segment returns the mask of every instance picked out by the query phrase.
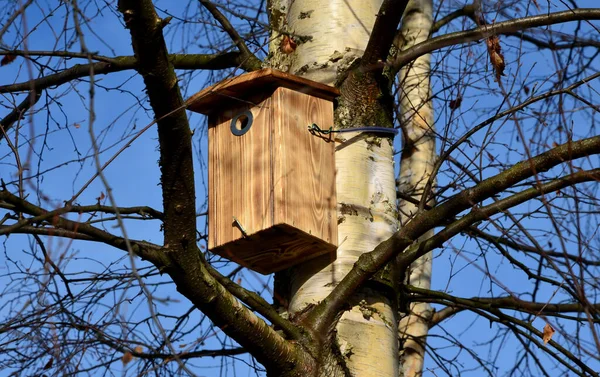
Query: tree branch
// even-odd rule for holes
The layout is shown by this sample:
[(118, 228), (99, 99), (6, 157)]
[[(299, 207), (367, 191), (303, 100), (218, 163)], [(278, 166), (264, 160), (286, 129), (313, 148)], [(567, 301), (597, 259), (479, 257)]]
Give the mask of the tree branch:
[(341, 94), (338, 100), (338, 105), (335, 113), (337, 118), (335, 123), (342, 128), (348, 128), (369, 126), (386, 127), (393, 127), (392, 107), (393, 99), (390, 91), (392, 79), (387, 78), (383, 73), (384, 63), (388, 57), (399, 22), (409, 0), (384, 0), (381, 6), (371, 33), (367, 46), (358, 66), (351, 67), (346, 73), (339, 78), (336, 86), (340, 87)]
[[(48, 211), (14, 195), (6, 190), (0, 190), (0, 201), (8, 203), (14, 207), (13, 211), (20, 213), (26, 213), (34, 217), (22, 219), (11, 225), (4, 225), (0, 227), (0, 234), (23, 233), (47, 235), (50, 236), (54, 235), (76, 239), (80, 239), (101, 242), (119, 249), (127, 251), (124, 238), (116, 236), (103, 230), (99, 229), (88, 224), (66, 219), (59, 215), (68, 212), (68, 207), (60, 208), (53, 211)], [(160, 246), (143, 241), (137, 241), (131, 240), (134, 253), (143, 259), (152, 263), (159, 269), (164, 268), (168, 263), (160, 250)], [(52, 227), (40, 227), (31, 225), (45, 225), (50, 223)]]
[(423, 190), (422, 201), (428, 198), (438, 172), (444, 162), (448, 160), (454, 151), (476, 133), (485, 127), (492, 124), (496, 121), (523, 109), (535, 103), (548, 98), (566, 93), (572, 93), (573, 90), (600, 77), (600, 71), (582, 79), (564, 88), (548, 91), (539, 95), (528, 98), (527, 100), (517, 105), (498, 113), (473, 127), (445, 150), (436, 161), (432, 169), (432, 173)]
[(463, 7), (452, 12), (435, 22), (432, 26), (431, 30), (431, 34), (433, 34), (440, 30), (442, 27), (448, 24), (457, 18), (466, 16), (472, 18), (474, 17), (476, 8), (474, 4), (468, 4)]
[[(327, 297), (312, 309), (308, 316), (316, 331), (321, 331), (331, 324), (336, 314), (345, 304), (352, 293), (379, 270), (408, 247), (427, 231), (443, 224), (447, 220), (523, 180), (567, 161), (600, 153), (600, 136), (598, 136), (564, 144), (530, 159), (518, 163), (501, 173), (455, 195), (445, 202), (428, 211), (419, 214), (391, 237), (377, 246), (373, 251), (361, 255), (353, 268), (332, 291)], [(401, 267), (405, 267), (434, 247), (440, 245), (452, 235), (463, 230), (475, 222), (481, 220), (512, 206), (539, 195), (547, 190), (589, 180), (598, 179), (600, 173), (597, 169), (589, 172), (580, 172), (534, 188), (512, 196), (480, 209), (475, 209), (469, 214), (447, 227), (430, 239), (403, 253), (398, 260)]]
[[(96, 204), (94, 205), (76, 205), (66, 206), (60, 209), (55, 209), (53, 213), (58, 215), (70, 212), (73, 213), (86, 213), (95, 212), (115, 214), (117, 212), (124, 215), (137, 214), (143, 217), (162, 220), (163, 216), (162, 212), (158, 211), (151, 207), (147, 206), (123, 207), (115, 207), (104, 205)], [(14, 205), (1, 201), (0, 202), (0, 208), (6, 208), (4, 209), (14, 210)]]
[[(541, 49), (542, 48), (553, 50), (569, 49), (576, 47), (600, 47), (600, 42), (592, 39), (575, 39), (570, 42), (562, 43), (547, 42), (528, 35), (521, 32), (509, 32), (507, 33), (501, 33), (507, 36), (515, 37), (521, 39), (530, 43)], [(437, 32), (443, 27), (459, 17), (468, 17), (476, 24), (478, 24), (474, 4), (469, 4), (461, 8), (454, 11), (435, 22), (431, 29), (431, 34), (435, 34)]]
[[(518, 310), (518, 306), (513, 308), (515, 302), (521, 303), (528, 308), (532, 309), (541, 305), (552, 305), (554, 310), (546, 314), (552, 315), (561, 312), (573, 312), (576, 307), (570, 307), (571, 304), (548, 304), (528, 302), (510, 298), (481, 298), (465, 299), (452, 296), (442, 292), (418, 289), (410, 286), (409, 290), (428, 291), (423, 293), (429, 295), (434, 298), (428, 302), (441, 302), (448, 304), (455, 305), (444, 309), (443, 316), (446, 318), (453, 314), (465, 310), (469, 310), (483, 317), (507, 327), (541, 347), (542, 333), (530, 323), (506, 314), (500, 310), (504, 305), (508, 309)], [(546, 352), (575, 373), (582, 376), (587, 374), (598, 377), (598, 373), (591, 369), (560, 344), (550, 339), (549, 344), (561, 353), (572, 362), (580, 367), (585, 373), (582, 372), (564, 361), (562, 357), (547, 349)], [(521, 311), (530, 312), (527, 310), (519, 310)]]
[[(504, 298), (478, 299), (463, 299), (448, 295), (442, 292), (432, 291), (428, 291), (433, 297), (437, 297), (447, 303), (449, 301), (458, 307), (455, 311), (469, 310), (483, 317), (500, 324), (509, 328), (514, 332), (524, 336), (535, 344), (541, 347), (542, 333), (530, 323), (506, 314), (501, 311), (502, 303), (508, 306), (508, 309), (518, 310), (512, 307), (511, 299)], [(548, 343), (561, 353), (572, 362), (581, 368), (581, 371), (564, 361), (563, 358), (548, 350), (546, 352), (575, 373), (582, 376), (587, 374), (598, 377), (598, 373), (593, 370), (582, 362), (579, 358), (574, 356), (571, 352), (555, 341), (551, 340)], [(566, 312), (573, 312), (568, 304), (547, 304), (553, 305), (556, 310), (562, 309)], [(545, 304), (534, 303), (517, 300), (530, 308)], [(492, 304), (496, 300), (500, 301), (499, 305)], [(558, 311), (551, 312), (548, 314), (556, 314)], [(447, 314), (452, 313), (449, 310)], [(526, 329), (524, 331), (518, 328)]]
[(395, 59), (389, 63), (396, 72), (401, 68), (418, 57), (442, 48), (451, 46), (480, 40), (493, 35), (512, 33), (531, 28), (579, 20), (596, 20), (600, 19), (600, 8), (571, 9), (572, 10), (516, 19), (483, 26), (470, 30), (452, 33), (433, 38), (408, 49), (398, 53)]
[(0, 142), (11, 128), (14, 123), (23, 118), (26, 112), (37, 103), (41, 96), (42, 91), (31, 90), (25, 99), (14, 109), (5, 117), (0, 121)]
[(164, 253), (171, 263), (164, 269), (175, 282), (177, 289), (209, 317), (214, 324), (244, 347), (264, 365), (274, 370), (285, 371), (312, 367), (315, 362), (298, 343), (288, 342), (235, 298), (226, 288), (210, 275), (206, 262), (196, 243), (196, 222), (194, 177), (191, 132), (173, 66), (168, 58), (168, 53), (162, 32), (164, 23), (157, 15), (151, 0), (119, 0), (119, 11), (123, 14), (126, 27), (130, 30), (134, 53), (138, 60), (137, 70), (142, 75), (158, 126), (160, 153), (161, 184), (164, 210)]
[(480, 238), (492, 243), (497, 243), (516, 250), (528, 253), (533, 253), (548, 257), (565, 258), (576, 263), (588, 266), (600, 266), (600, 260), (594, 260), (571, 254), (547, 250), (538, 249), (537, 247), (513, 241), (504, 237), (491, 234), (482, 231), (476, 228), (472, 228), (465, 232), (473, 237)]
[(228, 19), (221, 13), (213, 3), (207, 0), (199, 0), (201, 4), (205, 7), (223, 28), (225, 31), (231, 38), (241, 53), (242, 55), (242, 62), (241, 67), (248, 71), (253, 71), (261, 68), (262, 63), (248, 48), (244, 41), (240, 36), (236, 29), (232, 26)]
[[(482, 200), (473, 200), (471, 212), (449, 225), (429, 239), (420, 243), (418, 248), (404, 253), (403, 256), (403, 264), (407, 265), (434, 248), (441, 246), (443, 243), (455, 235), (467, 229), (473, 224), (479, 221), (485, 220), (496, 214), (541, 195), (547, 194), (578, 183), (593, 181), (600, 181), (600, 169), (594, 169), (589, 171), (580, 171), (563, 177), (557, 178), (547, 183), (537, 185), (531, 188), (497, 201), (489, 205), (479, 208), (475, 205)], [(476, 186), (474, 189), (486, 183), (484, 180), (480, 185)], [(443, 205), (433, 210), (434, 211), (443, 206)], [(531, 169), (537, 172), (537, 169)]]
[[(460, 304), (463, 306), (485, 310), (496, 309), (508, 309), (536, 315), (554, 315), (562, 313), (585, 313), (586, 307), (578, 303), (549, 303), (525, 301), (513, 296), (495, 297), (483, 297), (461, 298), (439, 291), (430, 290), (412, 286), (407, 284), (404, 288), (406, 292), (410, 294), (408, 300), (422, 302), (424, 301), (445, 304)], [(570, 319), (580, 321), (587, 321), (587, 318), (574, 318), (570, 317)], [(594, 310), (600, 310), (600, 304), (591, 305)], [(600, 323), (600, 319), (595, 319), (594, 323)]]
[[(120, 56), (111, 58), (109, 63), (105, 61), (89, 64), (78, 64), (57, 73), (45, 76), (25, 82), (0, 86), (0, 93), (17, 92), (34, 89), (38, 91), (54, 86), (57, 86), (73, 80), (89, 76), (92, 71), (94, 75), (98, 75), (129, 70), (137, 69), (139, 63), (134, 56)], [(241, 67), (244, 63), (244, 58), (240, 52), (230, 52), (221, 54), (180, 54), (168, 55), (168, 59), (175, 69), (199, 69), (216, 70), (235, 67)]]
[(236, 297), (247, 305), (255, 310), (273, 324), (283, 330), (289, 339), (294, 340), (300, 340), (304, 335), (300, 328), (296, 327), (295, 325), (281, 317), (273, 307), (260, 296), (254, 292), (249, 291), (231, 281), (230, 279), (222, 275), (215, 269), (207, 265), (207, 267), (212, 276), (218, 281), (230, 292)]
[(369, 70), (375, 64), (386, 60), (393, 42), (397, 27), (409, 1), (405, 0), (398, 1), (396, 0), (384, 0), (380, 8), (367, 45), (361, 61), (361, 66)]
[(13, 13), (5, 22), (4, 24), (0, 30), (0, 39), (1, 41), (4, 34), (5, 34), (8, 29), (19, 16), (24, 13), (27, 8), (33, 3), (33, 0), (28, 0), (28, 1), (20, 6), (18, 10)]

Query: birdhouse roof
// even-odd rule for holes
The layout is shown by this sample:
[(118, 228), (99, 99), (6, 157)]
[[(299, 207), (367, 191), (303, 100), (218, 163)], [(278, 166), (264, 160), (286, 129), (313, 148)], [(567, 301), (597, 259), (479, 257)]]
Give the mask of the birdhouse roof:
[(323, 99), (332, 100), (340, 94), (337, 88), (279, 71), (268, 68), (248, 73), (235, 77), (224, 80), (219, 83), (205, 89), (190, 97), (186, 102), (188, 110), (208, 115), (214, 111), (224, 106), (229, 106), (232, 101), (247, 101), (251, 96), (254, 97), (257, 93), (270, 91), (278, 87), (283, 87), (291, 89)]

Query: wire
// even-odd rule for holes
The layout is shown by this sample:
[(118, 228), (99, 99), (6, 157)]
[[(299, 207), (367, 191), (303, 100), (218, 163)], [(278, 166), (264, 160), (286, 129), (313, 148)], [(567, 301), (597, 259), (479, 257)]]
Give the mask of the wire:
[(308, 131), (312, 133), (317, 133), (325, 135), (329, 135), (333, 133), (354, 132), (366, 132), (385, 133), (394, 134), (394, 135), (398, 134), (398, 129), (383, 127), (366, 127), (350, 128), (334, 130), (332, 126), (328, 129), (322, 129), (316, 124), (314, 123), (308, 126)]

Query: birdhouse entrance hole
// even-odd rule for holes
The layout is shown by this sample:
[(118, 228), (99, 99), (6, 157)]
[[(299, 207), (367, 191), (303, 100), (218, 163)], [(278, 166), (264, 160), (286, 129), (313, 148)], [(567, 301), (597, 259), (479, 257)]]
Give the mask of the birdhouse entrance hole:
[(241, 136), (248, 132), (253, 122), (253, 116), (251, 111), (247, 110), (235, 116), (231, 121), (231, 132), (237, 136)]
[(270, 69), (265, 69), (225, 80), (192, 96), (187, 102), (188, 110), (208, 115), (209, 172), (208, 247), (210, 251), (264, 274), (275, 272), (324, 254), (334, 259), (337, 246), (337, 203), (335, 189), (335, 144), (329, 139), (309, 132), (308, 126), (314, 124), (333, 125), (333, 99), (339, 95), (339, 90), (329, 86)]

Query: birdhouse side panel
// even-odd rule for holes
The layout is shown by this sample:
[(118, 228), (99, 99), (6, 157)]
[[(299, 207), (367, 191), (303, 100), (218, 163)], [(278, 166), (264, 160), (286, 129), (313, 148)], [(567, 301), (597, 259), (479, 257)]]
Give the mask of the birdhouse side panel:
[[(271, 191), (271, 152), (270, 154), (272, 118), (270, 113), (271, 99), (267, 98), (257, 105), (245, 104), (221, 110), (212, 116), (209, 123), (209, 248), (211, 249), (253, 234), (273, 225), (273, 199)], [(233, 260), (239, 259), (232, 255), (222, 255)]]
[(337, 220), (336, 211), (334, 142), (326, 135), (313, 135), (307, 129), (313, 122), (326, 129), (333, 125), (333, 102), (286, 88), (277, 88), (272, 97), (274, 113), (274, 159), (273, 188), (275, 196), (274, 224), (286, 223), (327, 242), (337, 246)]

